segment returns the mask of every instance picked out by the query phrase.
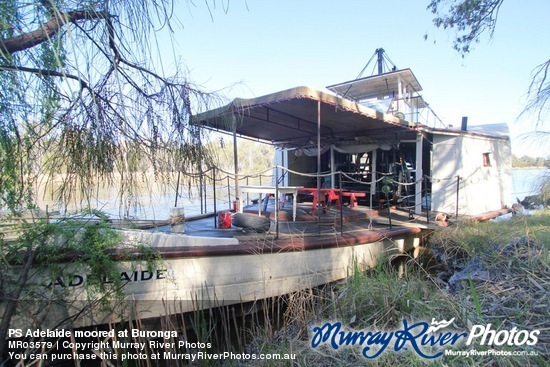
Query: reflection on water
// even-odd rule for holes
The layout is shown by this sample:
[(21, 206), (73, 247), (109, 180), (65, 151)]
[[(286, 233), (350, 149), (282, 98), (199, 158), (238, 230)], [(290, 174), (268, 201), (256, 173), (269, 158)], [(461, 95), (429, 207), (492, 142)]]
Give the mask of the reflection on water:
[[(37, 204), (40, 209), (51, 212), (58, 211), (63, 214), (79, 211), (87, 208), (96, 209), (108, 214), (113, 219), (136, 219), (159, 220), (168, 219), (170, 215), (170, 209), (176, 206), (184, 208), (186, 217), (223, 210), (232, 210), (235, 197), (234, 180), (226, 178), (216, 180), (215, 190), (211, 181), (202, 185), (203, 189), (201, 191), (199, 183), (185, 178), (180, 180), (179, 190), (176, 190), (177, 174), (162, 182), (151, 175), (136, 177), (132, 189), (126, 188), (122, 194), (121, 185), (116, 183), (104, 184), (86, 191), (85, 195), (79, 194), (67, 204), (54, 200), (55, 194), (61, 185), (61, 180), (39, 184)], [(254, 185), (261, 184), (253, 179), (244, 178), (240, 185), (247, 184)], [(272, 178), (263, 176), (264, 182), (270, 182)], [(217, 203), (214, 209), (214, 199)]]
[[(105, 185), (89, 193), (89, 198), (81, 198), (74, 200), (67, 206), (52, 200), (52, 187), (41, 188), (38, 203), (39, 208), (63, 212), (86, 208), (89, 201), (90, 207), (106, 212), (113, 218), (155, 219), (160, 220), (169, 218), (169, 211), (176, 205), (185, 207), (186, 217), (214, 211), (214, 195), (212, 186), (206, 186), (202, 193), (203, 199), (201, 204), (201, 196), (196, 184), (187, 184), (180, 185), (180, 191), (176, 199), (176, 179), (167, 183), (153, 182), (146, 183), (145, 179), (132, 193), (121, 197), (120, 188), (115, 185)], [(510, 204), (516, 201), (516, 198), (522, 199), (526, 196), (535, 194), (541, 178), (550, 174), (550, 169), (512, 170), (512, 196), (510, 200)], [(216, 186), (216, 210), (231, 210), (234, 198), (233, 187), (226, 184)]]
[(523, 200), (526, 196), (531, 195), (537, 194), (537, 189), (540, 184), (542, 179), (550, 175), (550, 169), (517, 169), (512, 171), (512, 196), (511, 201), (516, 203), (516, 198)]
[[(186, 215), (191, 216), (214, 211), (214, 194), (211, 186), (205, 186), (201, 194), (197, 183), (182, 183), (177, 195), (175, 179), (164, 182), (144, 179), (140, 182), (134, 184), (131, 190), (126, 188), (126, 192), (122, 193), (120, 185), (114, 183), (102, 185), (86, 192), (86, 195), (79, 195), (67, 204), (53, 199), (56, 195), (55, 191), (59, 186), (59, 182), (39, 185), (37, 203), (39, 208), (50, 212), (57, 211), (64, 214), (85, 209), (89, 207), (107, 213), (112, 219), (137, 219), (160, 220), (169, 218), (170, 209), (176, 206), (185, 208)], [(227, 186), (216, 188), (217, 210), (228, 210), (231, 206), (228, 194)]]

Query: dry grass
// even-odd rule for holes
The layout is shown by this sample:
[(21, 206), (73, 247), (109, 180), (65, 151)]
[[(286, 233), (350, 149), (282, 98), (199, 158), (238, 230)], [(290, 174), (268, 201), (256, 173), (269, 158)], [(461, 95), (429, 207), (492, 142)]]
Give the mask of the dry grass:
[[(255, 351), (281, 353), (297, 352), (297, 360), (287, 362), (283, 365), (306, 366), (338, 366), (359, 365), (380, 366), (395, 365), (424, 366), (427, 362), (412, 352), (385, 352), (375, 361), (362, 358), (360, 348), (342, 348), (336, 351), (325, 345), (312, 350), (309, 337), (304, 331), (304, 324), (318, 325), (326, 321), (338, 321), (353, 330), (394, 330), (404, 318), (409, 321), (449, 320), (454, 317), (456, 330), (467, 331), (475, 324), (486, 325), (490, 323), (493, 329), (508, 330), (514, 328), (541, 331), (536, 345), (532, 347), (501, 346), (493, 349), (511, 351), (524, 350), (537, 352), (539, 356), (476, 356), (472, 357), (444, 356), (436, 361), (449, 366), (545, 366), (549, 356), (550, 300), (550, 267), (548, 247), (550, 240), (550, 210), (544, 210), (532, 216), (511, 219), (505, 222), (461, 223), (457, 227), (436, 233), (431, 241), (433, 247), (438, 249), (437, 267), (427, 270), (412, 259), (405, 274), (385, 265), (366, 273), (355, 271), (352, 277), (332, 289), (327, 288), (320, 294), (302, 292), (300, 302), (289, 303), (284, 328), (272, 339), (261, 337), (254, 338), (251, 345)], [(455, 282), (453, 289), (438, 277), (441, 272), (450, 271), (459, 272), (473, 261), (487, 277)], [(463, 345), (452, 346), (453, 350), (467, 350), (471, 348)], [(475, 345), (478, 351), (490, 349), (484, 346)], [(261, 365), (253, 361), (246, 365)]]
[[(171, 360), (169, 365), (268, 366), (386, 366), (393, 365), (424, 366), (428, 363), (414, 352), (386, 350), (378, 359), (370, 360), (363, 358), (360, 347), (345, 347), (335, 350), (326, 345), (311, 349), (310, 330), (328, 321), (340, 321), (345, 328), (358, 331), (393, 330), (399, 328), (404, 319), (410, 322), (456, 319), (453, 325), (458, 332), (469, 331), (473, 325), (492, 325), (492, 329), (507, 330), (514, 328), (541, 331), (538, 343), (532, 347), (501, 346), (494, 349), (512, 351), (525, 350), (538, 352), (538, 356), (505, 357), (501, 356), (481, 357), (443, 356), (435, 361), (436, 365), (460, 366), (545, 366), (548, 358), (550, 319), (550, 259), (548, 248), (550, 241), (550, 209), (529, 217), (515, 218), (507, 222), (466, 223), (434, 233), (430, 241), (434, 255), (429, 260), (408, 258), (405, 269), (381, 261), (378, 267), (367, 272), (355, 268), (350, 270), (351, 276), (343, 281), (320, 288), (308, 289), (277, 298), (257, 302), (252, 305), (223, 306), (209, 311), (198, 311), (192, 314), (178, 314), (178, 302), (164, 305), (172, 316), (160, 319), (153, 329), (178, 330), (180, 340), (212, 342), (213, 350), (263, 354), (296, 354), (296, 360), (204, 360), (194, 363), (183, 360)], [(452, 283), (443, 273), (459, 273), (473, 263), (485, 277), (472, 276)], [(147, 359), (134, 362), (135, 366), (156, 366), (158, 361)], [(452, 350), (467, 350), (472, 348), (463, 344), (453, 346)], [(131, 320), (141, 329), (143, 320)], [(477, 351), (490, 349), (475, 344)], [(159, 351), (146, 348), (146, 354)], [(193, 352), (176, 349), (172, 352)]]

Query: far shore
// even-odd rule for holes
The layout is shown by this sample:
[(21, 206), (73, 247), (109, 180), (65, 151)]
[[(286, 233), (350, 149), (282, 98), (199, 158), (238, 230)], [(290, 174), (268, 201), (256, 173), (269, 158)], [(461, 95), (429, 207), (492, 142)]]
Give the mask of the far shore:
[(550, 167), (545, 167), (535, 166), (533, 167), (529, 166), (527, 167), (512, 167), (513, 170), (541, 170), (550, 169)]

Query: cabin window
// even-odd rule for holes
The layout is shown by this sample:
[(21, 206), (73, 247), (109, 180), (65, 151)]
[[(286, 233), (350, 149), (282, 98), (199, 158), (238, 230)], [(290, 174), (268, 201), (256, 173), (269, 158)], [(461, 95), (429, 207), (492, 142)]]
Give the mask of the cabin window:
[(490, 155), (492, 153), (482, 153), (483, 155), (483, 164), (485, 167), (489, 167), (491, 166), (491, 162)]

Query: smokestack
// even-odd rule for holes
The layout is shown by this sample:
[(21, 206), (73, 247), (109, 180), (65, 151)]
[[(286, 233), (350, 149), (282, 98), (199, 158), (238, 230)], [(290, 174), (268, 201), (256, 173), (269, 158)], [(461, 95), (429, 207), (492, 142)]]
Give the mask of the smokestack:
[(383, 72), (383, 55), (385, 51), (383, 48), (378, 48), (380, 49), (376, 49), (375, 51), (377, 55), (378, 74), (382, 74)]
[(467, 131), (467, 129), (468, 117), (466, 116), (464, 117), (462, 117), (462, 119), (461, 130), (466, 131)]

